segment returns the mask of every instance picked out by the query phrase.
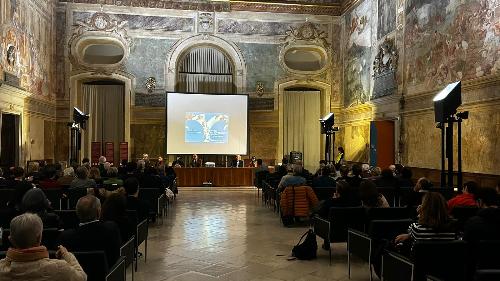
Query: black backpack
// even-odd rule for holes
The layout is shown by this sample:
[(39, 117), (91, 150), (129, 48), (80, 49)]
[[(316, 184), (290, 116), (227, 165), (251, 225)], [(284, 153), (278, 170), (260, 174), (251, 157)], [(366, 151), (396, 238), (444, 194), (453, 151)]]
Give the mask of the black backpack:
[(313, 230), (309, 229), (306, 233), (303, 234), (299, 241), (297, 245), (293, 247), (292, 252), (292, 256), (296, 257), (297, 259), (304, 260), (308, 260), (315, 259), (317, 255), (317, 250), (318, 246), (317, 245), (316, 236)]

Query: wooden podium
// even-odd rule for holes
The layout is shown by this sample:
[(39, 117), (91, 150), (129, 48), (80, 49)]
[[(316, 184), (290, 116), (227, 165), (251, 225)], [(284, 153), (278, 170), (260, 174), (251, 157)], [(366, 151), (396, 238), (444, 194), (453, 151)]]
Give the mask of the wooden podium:
[(213, 168), (203, 167), (198, 168), (174, 168), (177, 176), (178, 182), (177, 181), (178, 186), (189, 186), (193, 187), (202, 186), (204, 182), (212, 182), (213, 186), (227, 187), (232, 186), (253, 186), (254, 168), (229, 168), (217, 167)]

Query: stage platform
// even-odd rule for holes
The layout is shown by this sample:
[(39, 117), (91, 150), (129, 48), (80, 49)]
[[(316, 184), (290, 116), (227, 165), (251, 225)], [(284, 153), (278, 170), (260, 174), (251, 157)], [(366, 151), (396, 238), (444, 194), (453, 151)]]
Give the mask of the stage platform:
[(254, 168), (234, 168), (216, 167), (212, 168), (206, 167), (200, 167), (198, 168), (174, 168), (178, 179), (177, 185), (180, 187), (191, 187), (204, 186), (207, 181), (211, 183), (212, 187), (246, 187), (254, 185)]

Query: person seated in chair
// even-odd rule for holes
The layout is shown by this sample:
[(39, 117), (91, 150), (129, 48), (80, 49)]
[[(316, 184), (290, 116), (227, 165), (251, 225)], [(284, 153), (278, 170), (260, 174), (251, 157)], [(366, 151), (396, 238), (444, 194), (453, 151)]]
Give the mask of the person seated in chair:
[(61, 187), (57, 180), (57, 171), (54, 165), (51, 164), (46, 166), (43, 173), (44, 173), (44, 179), (40, 180), (39, 184), (40, 188), (45, 189), (54, 189), (61, 188)]
[(104, 222), (99, 220), (101, 213), (101, 205), (99, 199), (92, 195), (86, 195), (78, 200), (76, 207), (76, 212), (80, 222), (79, 226), (75, 229), (66, 230), (62, 233), (60, 238), (61, 244), (71, 251), (104, 251), (107, 259), (108, 265), (113, 266), (120, 256), (120, 249), (122, 242), (119, 229), (115, 222), (108, 221)]
[(150, 208), (148, 204), (138, 198), (139, 192), (139, 181), (135, 178), (129, 178), (124, 182), (124, 186), (126, 193), (127, 197), (126, 202), (126, 206), (127, 210), (136, 210), (138, 218), (138, 223), (149, 217), (149, 210)]
[(287, 186), (294, 185), (298, 186), (307, 184), (306, 183), (306, 179), (305, 178), (301, 176), (303, 168), (302, 165), (297, 163), (297, 164), (292, 164), (290, 173), (282, 177), (278, 185), (277, 192), (278, 194), (282, 192)]
[(381, 176), (375, 180), (375, 183), (377, 187), (387, 187), (394, 188), (398, 187), (398, 182), (397, 178), (394, 177), (393, 172), (389, 169), (385, 169), (381, 171)]
[(477, 216), (472, 217), (465, 223), (463, 239), (469, 242), (477, 242), (481, 240), (498, 240), (500, 237), (500, 209), (497, 200), (497, 194), (493, 188), (483, 188), (478, 192), (479, 210), (476, 215)]
[[(434, 192), (427, 192), (422, 199), (422, 204), (417, 208), (418, 216), (418, 222), (411, 224), (407, 233), (398, 235), (394, 241), (397, 247), (403, 247), (403, 243), (407, 243), (411, 252), (416, 242), (423, 240), (428, 241), (434, 239), (441, 241), (448, 240), (456, 240), (456, 235), (454, 227), (448, 215), (446, 204), (446, 201), (440, 193)], [(402, 250), (403, 254), (411, 254), (404, 250)]]
[(118, 187), (124, 186), (123, 185), (123, 180), (119, 178), (118, 177), (118, 168), (114, 167), (110, 167), (108, 171), (108, 179), (103, 181), (103, 184), (106, 185), (115, 185)]
[(86, 188), (86, 189), (90, 188), (94, 188), (96, 185), (96, 183), (94, 179), (90, 179), (88, 178), (89, 174), (89, 170), (87, 170), (87, 168), (81, 166), (76, 169), (76, 172), (77, 178), (72, 181), (70, 187), (71, 189), (76, 188)]
[(30, 281), (83, 281), (87, 280), (87, 276), (73, 254), (67, 251), (66, 247), (60, 246), (56, 254), (56, 259), (50, 259), (47, 248), (41, 245), (43, 226), (42, 220), (35, 214), (25, 213), (14, 218), (10, 223), (10, 234), (9, 239), (13, 247), (9, 248), (4, 259), (0, 260), (0, 280), (9, 281), (17, 280)]
[(363, 180), (360, 185), (360, 196), (362, 203), (365, 208), (389, 208), (390, 206), (387, 200), (383, 194), (379, 193), (376, 186), (374, 182), (370, 180)]
[(25, 212), (37, 214), (42, 220), (43, 224), (45, 228), (62, 228), (62, 223), (58, 215), (52, 212), (52, 207), (51, 209), (50, 203), (45, 194), (41, 189), (37, 188), (33, 188), (28, 191), (23, 197), (21, 207), (22, 205), (22, 211)]
[(244, 163), (242, 159), (241, 155), (236, 155), (233, 160), (231, 164), (231, 167), (235, 167), (239, 168), (244, 167)]
[(325, 165), (321, 169), (318, 174), (318, 176), (313, 179), (312, 186), (315, 187), (334, 187), (335, 185), (335, 179), (331, 177), (331, 170), (329, 166)]
[(193, 154), (191, 159), (190, 166), (191, 167), (202, 167), (202, 159), (199, 158), (197, 154)]
[(175, 161), (172, 162), (172, 167), (184, 167), (185, 165), (183, 161), (182, 162), (182, 158), (181, 156), (177, 156)]
[(465, 183), (462, 190), (462, 194), (460, 194), (456, 196), (448, 201), (448, 211), (451, 213), (454, 207), (477, 207), (476, 197), (476, 193), (477, 193), (479, 188), (478, 187), (477, 183), (473, 181), (470, 181)]

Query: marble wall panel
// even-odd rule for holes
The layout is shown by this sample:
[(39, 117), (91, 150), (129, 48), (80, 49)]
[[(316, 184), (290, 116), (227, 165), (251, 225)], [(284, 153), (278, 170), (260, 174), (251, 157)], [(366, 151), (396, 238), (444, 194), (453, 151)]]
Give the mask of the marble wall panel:
[[(54, 159), (55, 153), (55, 147), (57, 143), (55, 138), (56, 134), (56, 123), (53, 121), (44, 121), (44, 159)], [(57, 147), (58, 150), (60, 148), (58, 147)]]
[(164, 151), (165, 145), (164, 141), (165, 139), (165, 125), (161, 124), (131, 124), (131, 136), (132, 142), (131, 157), (134, 159), (141, 157), (143, 153), (148, 153), (151, 158), (156, 158), (161, 155), (165, 155)]
[(250, 155), (258, 158), (267, 159), (274, 159), (276, 158), (278, 138), (279, 136), (278, 127), (270, 127), (252, 126), (250, 123), (250, 130), (249, 128), (250, 138)]
[(54, 150), (54, 157), (56, 161), (68, 161), (69, 157), (69, 151), (70, 147), (69, 140), (69, 130), (66, 122), (56, 122), (55, 125), (55, 144), (57, 144)]
[(349, 125), (342, 127), (343, 141), (345, 152), (345, 159), (348, 161), (361, 162), (366, 163), (369, 159), (369, 128), (370, 130), (369, 122), (365, 124), (357, 124)]

